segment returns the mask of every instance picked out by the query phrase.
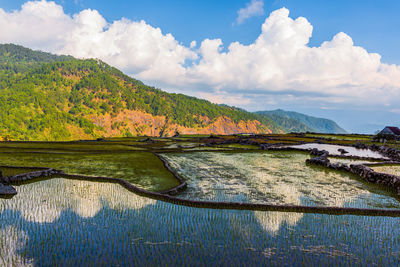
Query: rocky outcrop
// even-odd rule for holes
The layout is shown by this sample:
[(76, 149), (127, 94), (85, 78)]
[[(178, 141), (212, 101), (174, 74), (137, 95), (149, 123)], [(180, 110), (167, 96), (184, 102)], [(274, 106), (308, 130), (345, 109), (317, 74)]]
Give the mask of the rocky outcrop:
[(321, 151), (315, 148), (310, 151), (310, 154), (315, 156), (317, 157), (312, 157), (311, 159), (307, 159), (306, 162), (307, 164), (311, 164), (323, 166), (327, 167), (330, 162), (328, 158), (326, 157), (330, 154), (328, 152), (324, 150)]
[(325, 150), (319, 150), (315, 148), (314, 148), (310, 151), (310, 155), (312, 155), (320, 157), (327, 157), (329, 154), (329, 152)]
[(306, 160), (306, 164), (311, 164), (318, 165), (336, 170), (342, 170), (349, 171), (349, 167), (345, 164), (341, 163), (331, 163), (329, 159), (328, 158), (329, 152), (324, 150), (319, 150), (315, 148), (310, 151), (311, 156), (312, 155), (313, 155), (317, 156)]
[(360, 149), (369, 149), (373, 151), (376, 151), (380, 153), (384, 156), (394, 161), (400, 161), (400, 150), (399, 150), (395, 148), (384, 146), (379, 146), (374, 144), (370, 145), (365, 144), (358, 142), (354, 144), (353, 147)]
[[(62, 174), (63, 172), (59, 170), (57, 170), (50, 168), (45, 168), (47, 169), (42, 169), (37, 171), (25, 173), (17, 174), (19, 175), (9, 176), (2, 176), (0, 177), (1, 183), (5, 184), (22, 182), (25, 181), (37, 178), (44, 177), (48, 177), (55, 174)], [(19, 167), (14, 167), (17, 168)]]
[[(0, 183), (0, 195), (3, 196), (11, 196), (17, 194), (17, 192), (15, 188), (11, 186)], [(3, 177), (1, 169), (0, 172), (0, 179), (4, 178)]]
[(9, 196), (16, 195), (17, 193), (16, 189), (13, 187), (9, 185), (5, 185), (1, 183), (0, 184), (0, 196)]
[(366, 180), (373, 183), (378, 184), (384, 185), (395, 190), (400, 197), (400, 177), (395, 175), (384, 173), (377, 172), (372, 169), (371, 168), (364, 165), (356, 164), (358, 165), (350, 165), (349, 171), (355, 174), (356, 174), (365, 180)]
[[(63, 172), (59, 170), (56, 170), (51, 168), (47, 168), (29, 167), (32, 169), (38, 169), (38, 171), (31, 172), (18, 174), (19, 175), (9, 176), (3, 176), (1, 170), (0, 173), (0, 196), (5, 197), (10, 197), (16, 194), (18, 194), (17, 193), (16, 189), (12, 186), (8, 184), (13, 183), (17, 183), (43, 177), (48, 177), (57, 174), (63, 174)], [(24, 169), (24, 167), (6, 166), (7, 168)]]
[[(118, 183), (119, 184), (128, 190), (140, 196), (147, 197), (152, 199), (189, 207), (216, 209), (254, 210), (257, 211), (277, 211), (286, 212), (309, 213), (317, 213), (328, 214), (345, 215), (343, 214), (352, 215), (379, 216), (385, 216), (400, 217), (400, 211), (392, 209), (370, 209), (360, 208), (338, 207), (303, 206), (299, 205), (279, 205), (256, 203), (234, 202), (205, 201), (201, 200), (193, 200), (176, 197), (173, 195), (186, 188), (186, 184), (181, 177), (174, 172), (172, 172), (179, 181), (179, 185), (166, 191), (160, 192), (152, 192), (137, 187), (122, 179), (107, 177), (100, 177), (80, 175), (75, 175), (63, 174), (59, 177), (70, 179), (93, 181), (98, 181)], [(49, 175), (62, 172), (51, 169), (46, 169), (44, 175)], [(33, 179), (32, 175), (27, 176), (25, 173), (25, 179)], [(166, 167), (170, 167), (167, 162), (163, 161)], [(323, 153), (320, 157), (327, 154)], [(7, 190), (11, 190), (9, 186)]]
[(210, 120), (208, 117), (202, 116), (200, 117), (201, 124), (192, 127), (188, 127), (171, 122), (164, 116), (157, 116), (137, 110), (124, 110), (112, 117), (110, 114), (98, 115), (89, 115), (87, 118), (95, 124), (103, 128), (103, 132), (99, 133), (107, 137), (116, 136), (123, 136), (128, 133), (135, 136), (139, 135), (156, 136), (172, 136), (178, 132), (181, 134), (210, 134), (225, 135), (241, 133), (271, 133), (273, 132), (260, 122), (256, 120), (252, 120), (235, 122), (230, 117), (222, 116), (214, 120)]
[(382, 185), (387, 187), (395, 191), (400, 198), (400, 177), (395, 175), (383, 173), (376, 172), (371, 168), (367, 166), (360, 164), (351, 164), (349, 167), (347, 164), (339, 163), (331, 163), (328, 157), (329, 153), (326, 151), (320, 151), (314, 148), (310, 153), (311, 155), (315, 155), (317, 156), (306, 160), (306, 164), (312, 164), (321, 166), (336, 170), (341, 170), (349, 172), (357, 175), (363, 179), (369, 182)]

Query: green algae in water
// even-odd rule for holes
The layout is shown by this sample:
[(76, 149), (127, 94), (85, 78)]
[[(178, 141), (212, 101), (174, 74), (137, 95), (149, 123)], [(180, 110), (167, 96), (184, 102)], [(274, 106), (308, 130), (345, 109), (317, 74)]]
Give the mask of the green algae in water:
[(259, 146), (255, 145), (250, 145), (236, 144), (237, 143), (233, 144), (221, 145), (220, 147), (234, 148), (239, 149), (251, 149), (249, 150), (259, 149)]
[(363, 159), (358, 159), (346, 158), (328, 157), (331, 163), (341, 163), (349, 165), (352, 164), (364, 164), (380, 162), (379, 160), (375, 161)]
[(45, 169), (29, 168), (20, 168), (4, 167), (0, 167), (0, 171), (1, 171), (3, 176), (12, 176), (20, 174), (23, 174), (31, 172), (36, 172)]
[(155, 191), (168, 189), (178, 185), (179, 183), (172, 173), (165, 168), (162, 161), (156, 156), (149, 152), (130, 152), (126, 153), (77, 153), (73, 154), (35, 153), (16, 153), (11, 155), (0, 153), (0, 165), (5, 165), (39, 167), (48, 167), (64, 171), (65, 173), (98, 176), (104, 176), (123, 179), (142, 188)]
[(173, 169), (179, 173), (188, 183), (187, 191), (180, 193), (180, 197), (191, 199), (246, 202), (272, 204), (322, 206), (400, 209), (400, 203), (389, 193), (369, 184), (362, 182), (354, 176), (343, 172), (333, 171), (322, 167), (305, 165), (305, 160), (310, 157), (307, 153), (282, 151), (269, 151), (267, 152), (249, 152), (245, 153), (223, 152), (218, 153), (214, 152), (170, 153), (161, 155), (167, 159)]
[(341, 216), (317, 214), (200, 209), (180, 206), (137, 196), (116, 184), (60, 179), (55, 179), (17, 186), (19, 194), (12, 199), (0, 201), (0, 265), (5, 266), (26, 265), (49, 266), (57, 265), (62, 266), (129, 265), (152, 266), (156, 265), (169, 266), (196, 265), (200, 266), (221, 265), (250, 266), (315, 265), (388, 265), (395, 266), (400, 264), (400, 238), (397, 234), (400, 218), (376, 217), (345, 215)]
[(60, 151), (69, 152), (67, 151), (82, 152), (101, 151), (105, 152), (116, 151), (130, 151), (141, 150), (141, 148), (134, 147), (132, 143), (128, 140), (122, 142), (100, 141), (87, 141), (65, 142), (0, 142), (0, 152), (6, 152), (10, 151), (12, 152), (20, 150), (21, 151), (31, 151), (35, 152), (46, 151), (51, 151), (55, 152)]

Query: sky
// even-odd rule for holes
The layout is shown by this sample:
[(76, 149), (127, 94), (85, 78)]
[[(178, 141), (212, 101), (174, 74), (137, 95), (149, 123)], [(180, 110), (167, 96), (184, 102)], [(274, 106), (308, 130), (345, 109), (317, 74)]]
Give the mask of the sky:
[(400, 54), (397, 49), (400, 45), (400, 1), (378, 0), (345, 0), (329, 1), (307, 0), (238, 0), (200, 1), (156, 0), (138, 1), (132, 0), (110, 1), (103, 0), (9, 1), (0, 0), (0, 43), (16, 43), (30, 48), (58, 54), (69, 54), (79, 58), (98, 58), (120, 69), (126, 74), (169, 92), (177, 92), (207, 99), (215, 103), (223, 103), (240, 107), (250, 111), (275, 109), (280, 108), (333, 119), (350, 132), (373, 132), (386, 125), (400, 126)]

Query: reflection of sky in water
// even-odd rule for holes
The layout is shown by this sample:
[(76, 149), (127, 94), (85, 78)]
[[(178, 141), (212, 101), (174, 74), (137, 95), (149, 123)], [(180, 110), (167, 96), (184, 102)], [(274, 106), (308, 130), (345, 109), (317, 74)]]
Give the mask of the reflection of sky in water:
[[(70, 209), (80, 216), (85, 218), (94, 216), (103, 208), (103, 201), (112, 208), (117, 209), (120, 207), (124, 208), (139, 209), (147, 205), (154, 204), (156, 201), (146, 198), (138, 197), (126, 190), (116, 190), (120, 187), (117, 184), (97, 183), (75, 180), (63, 180), (61, 183), (59, 179), (53, 180), (40, 181), (41, 187), (34, 184), (29, 184), (18, 187), (18, 194), (10, 200), (0, 202), (0, 210), (11, 209), (19, 211), (24, 219), (28, 221), (43, 223), (44, 222), (52, 222), (56, 220), (60, 217), (62, 211)], [(24, 205), (20, 204), (24, 201)]]
[(221, 201), (238, 201), (273, 204), (285, 204), (319, 206), (338, 206), (370, 208), (400, 208), (399, 202), (387, 193), (371, 185), (364, 183), (345, 173), (333, 171), (318, 167), (305, 165), (305, 161), (309, 156), (304, 153), (275, 151), (268, 152), (240, 153), (216, 153), (208, 152), (165, 154), (163, 155), (171, 165), (188, 183), (188, 189), (180, 194), (180, 197), (195, 199), (203, 199)]
[(379, 152), (373, 151), (369, 149), (358, 149), (354, 147), (346, 146), (335, 145), (325, 144), (312, 143), (308, 143), (306, 144), (287, 146), (289, 147), (303, 149), (311, 149), (316, 148), (320, 150), (324, 150), (328, 151), (330, 155), (341, 155), (341, 152), (338, 151), (338, 149), (344, 149), (348, 152), (343, 156), (353, 156), (364, 157), (375, 158), (379, 159), (384, 158)]
[(400, 237), (396, 234), (400, 218), (353, 216), (340, 216), (309, 214), (202, 209), (185, 207), (151, 200), (137, 196), (114, 184), (55, 179), (17, 187), (19, 194), (10, 200), (0, 200), (0, 266), (21, 265), (51, 266), (56, 264), (64, 266), (101, 265), (161, 265), (165, 266), (198, 265), (230, 265), (241, 266), (258, 265), (262, 266), (269, 265), (276, 266), (302, 264), (311, 265), (375, 264), (380, 265), (400, 265)]

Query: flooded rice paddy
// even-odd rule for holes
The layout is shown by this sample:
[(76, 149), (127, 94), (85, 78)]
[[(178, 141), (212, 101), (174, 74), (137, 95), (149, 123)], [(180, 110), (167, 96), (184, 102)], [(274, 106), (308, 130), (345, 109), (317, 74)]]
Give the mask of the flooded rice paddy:
[(47, 167), (61, 170), (70, 174), (75, 174), (95, 176), (105, 176), (115, 178), (121, 178), (143, 189), (157, 191), (166, 190), (179, 184), (174, 175), (164, 168), (163, 162), (151, 152), (137, 151), (133, 151), (128, 153), (69, 153), (16, 153), (11, 155), (6, 153), (0, 153), (0, 165), (10, 165), (28, 167), (36, 166), (37, 167)]
[(31, 168), (16, 168), (0, 166), (0, 170), (3, 176), (13, 176), (30, 172), (35, 172), (40, 170), (44, 170), (45, 169)]
[(373, 170), (377, 172), (386, 173), (398, 176), (400, 176), (400, 165), (398, 164), (389, 164), (385, 165), (372, 165), (370, 166)]
[(344, 156), (353, 156), (371, 158), (381, 159), (385, 157), (378, 152), (370, 150), (371, 149), (358, 149), (354, 147), (349, 146), (345, 146), (326, 144), (310, 143), (305, 144), (288, 146), (286, 147), (292, 148), (296, 148), (300, 149), (309, 150), (316, 148), (319, 150), (324, 150), (328, 151), (330, 155), (341, 155), (340, 151), (337, 150), (341, 149), (345, 149), (348, 153), (344, 154)]
[[(0, 199), (0, 266), (123, 266), (127, 265), (154, 266), (207, 266), (211, 265), (260, 266), (299, 266), (400, 265), (400, 237), (397, 233), (400, 218), (377, 216), (333, 215), (310, 213), (213, 209), (186, 207), (136, 195), (118, 184), (68, 179), (55, 177), (51, 179), (15, 185), (18, 194), (10, 199)], [(162, 155), (176, 172), (186, 180), (188, 188), (177, 196), (188, 199), (291, 205), (350, 207), (400, 210), (398, 198), (379, 187), (374, 186), (346, 173), (304, 164), (309, 153), (288, 151), (258, 151), (258, 141), (291, 143), (304, 140), (304, 136), (269, 136), (264, 140), (254, 136), (255, 145), (243, 145), (231, 140), (240, 141), (243, 137), (183, 137), (179, 139), (115, 138), (108, 140), (61, 143), (33, 142), (5, 142), (0, 144), (0, 164), (28, 167), (23, 169), (1, 167), (5, 176), (27, 171), (31, 167), (50, 167), (72, 174), (119, 178), (150, 191), (166, 190), (180, 184), (173, 174), (167, 170), (154, 152), (164, 151)], [(353, 163), (370, 163), (374, 161), (336, 158), (329, 158), (332, 162)], [(373, 166), (385, 172), (397, 174), (396, 166)], [(316, 148), (328, 150), (334, 155), (339, 147), (325, 145)], [(358, 151), (356, 156), (371, 157), (368, 151)], [(351, 147), (342, 147), (352, 154)]]
[(358, 159), (349, 158), (337, 157), (328, 157), (329, 161), (332, 163), (340, 163), (349, 165), (354, 164), (367, 164), (372, 163), (381, 162), (380, 160), (376, 160)]
[(144, 265), (148, 266), (161, 265), (165, 266), (198, 265), (272, 266), (293, 265), (400, 265), (400, 237), (397, 233), (400, 218), (344, 215), (340, 216), (334, 215), (206, 209), (184, 207), (137, 196), (116, 184), (70, 180), (56, 178), (33, 183), (17, 186), (18, 195), (8, 200), (0, 199), (0, 265), (5, 266), (21, 266), (25, 265), (46, 266)]
[(381, 208), (400, 209), (400, 205), (395, 196), (373, 185), (366, 183), (347, 173), (328, 170), (321, 167), (305, 165), (305, 161), (310, 155), (302, 152), (278, 151), (268, 151), (266, 152), (250, 152), (246, 153), (220, 152), (166, 153), (162, 155), (174, 170), (184, 178), (188, 185), (188, 189), (181, 193), (179, 197), (191, 199), (244, 202), (271, 204), (344, 207), (371, 208)]

